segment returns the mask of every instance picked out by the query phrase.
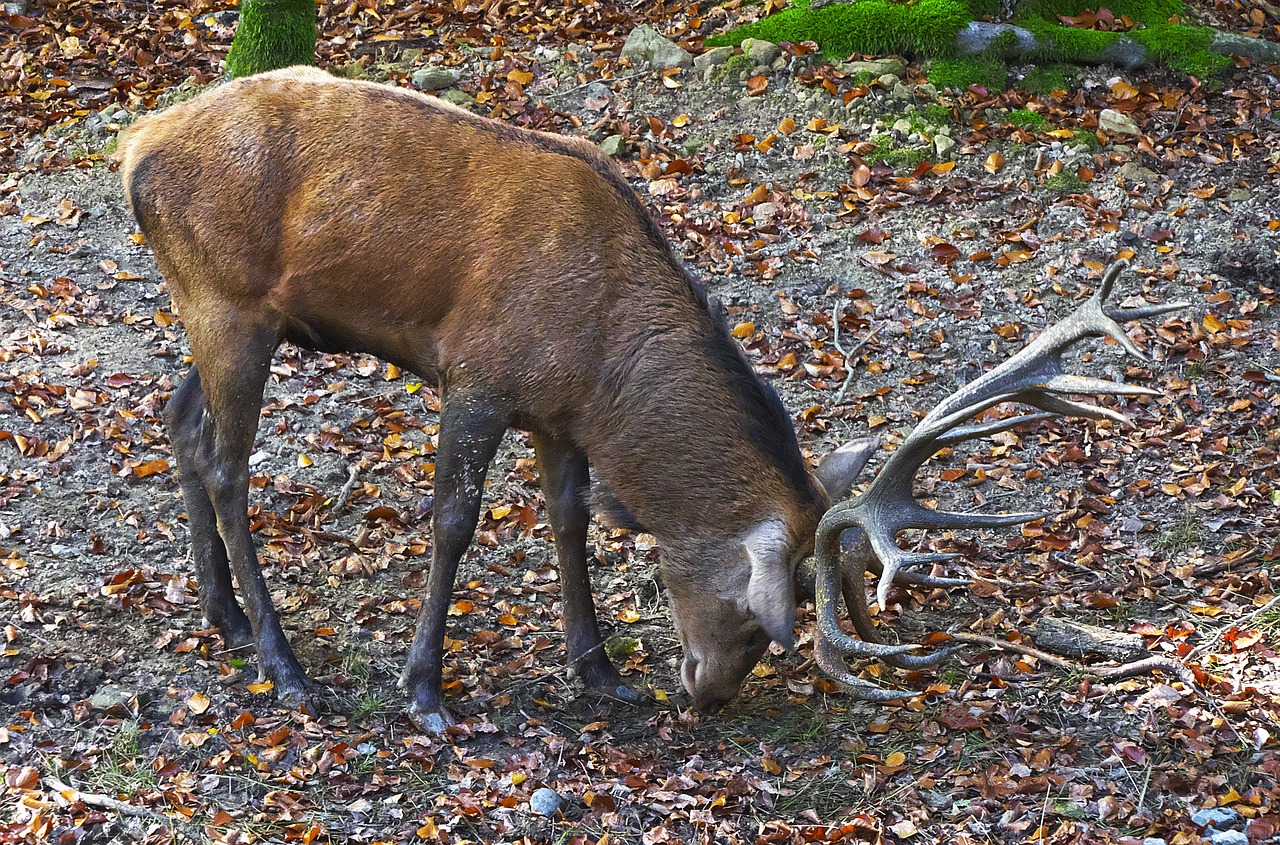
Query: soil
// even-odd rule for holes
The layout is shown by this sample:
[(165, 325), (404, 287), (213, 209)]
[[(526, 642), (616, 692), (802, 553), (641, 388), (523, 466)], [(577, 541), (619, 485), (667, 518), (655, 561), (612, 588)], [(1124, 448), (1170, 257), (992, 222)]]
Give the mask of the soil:
[[(5, 318), (0, 395), (0, 600), (7, 611), (0, 749), (7, 764), (60, 774), (88, 792), (133, 798), (152, 815), (95, 813), (74, 841), (291, 841), (317, 825), (331, 841), (426, 839), (566, 842), (579, 835), (625, 842), (752, 840), (786, 824), (840, 836), (921, 841), (1023, 841), (1044, 818), (1079, 842), (1188, 829), (1187, 815), (1213, 801), (1202, 784), (1248, 791), (1265, 746), (1231, 740), (1233, 726), (1273, 725), (1278, 682), (1253, 663), (1201, 656), (1207, 690), (1229, 710), (1222, 722), (1195, 692), (1163, 675), (1094, 686), (1011, 655), (966, 652), (927, 674), (859, 667), (880, 682), (922, 692), (903, 707), (853, 702), (811, 663), (812, 606), (803, 605), (799, 653), (767, 655), (732, 706), (712, 718), (688, 712), (678, 678), (679, 644), (669, 624), (651, 538), (594, 527), (598, 612), (630, 680), (659, 699), (638, 709), (583, 695), (564, 671), (557, 577), (527, 438), (512, 431), (489, 475), (482, 526), (459, 574), (445, 679), (453, 708), (468, 719), (450, 738), (416, 734), (395, 685), (424, 590), (437, 401), (432, 389), (372, 358), (281, 351), (273, 370), (254, 457), (252, 506), (263, 566), (295, 651), (319, 687), (317, 714), (279, 710), (269, 693), (255, 694), (253, 655), (229, 655), (200, 619), (182, 505), (160, 409), (187, 369), (185, 337), (106, 161), (82, 158), (79, 167), (22, 178), (18, 214), (0, 217), (0, 270)], [(1279, 318), (1273, 309), (1280, 262), (1275, 158), (1235, 157), (1210, 134), (1186, 156), (1144, 153), (1120, 136), (1095, 152), (1046, 134), (980, 128), (971, 108), (952, 110), (956, 167), (948, 173), (875, 172), (876, 198), (856, 198), (847, 148), (879, 133), (873, 122), (935, 99), (901, 100), (879, 85), (849, 105), (801, 82), (798, 65), (768, 75), (769, 91), (752, 97), (739, 79), (688, 81), (674, 91), (653, 75), (556, 97), (554, 122), (587, 133), (604, 97), (630, 103), (627, 172), (683, 257), (726, 304), (754, 361), (794, 413), (802, 447), (815, 457), (871, 429), (892, 449), (921, 413), (1070, 311), (1116, 254), (1133, 254), (1119, 300), (1191, 301), (1188, 311), (1131, 327), (1155, 363), (1128, 362), (1100, 341), (1075, 357), (1080, 368), (1160, 389), (1162, 396), (1124, 402), (1136, 429), (1075, 420), (1051, 422), (942, 455), (923, 471), (917, 493), (946, 507), (1054, 511), (1043, 527), (927, 539), (965, 553), (977, 590), (897, 591), (881, 621), (905, 639), (958, 625), (1010, 639), (1043, 614), (1144, 634), (1152, 651), (1176, 655), (1268, 595), (1278, 520), (1274, 507)], [(1059, 197), (1042, 188), (1052, 156), (1093, 171), (1086, 193)], [(835, 308), (845, 349), (864, 340), (844, 403), (833, 402), (847, 372), (830, 333)], [(32, 147), (32, 156), (105, 139), (83, 127)], [(561, 793), (559, 815), (531, 815), (527, 799), (541, 785)], [(1254, 150), (1280, 150), (1280, 130), (1263, 119)], [(1183, 760), (1196, 760), (1200, 780), (1178, 780)], [(960, 260), (942, 264), (938, 244), (955, 244)], [(1106, 72), (1089, 71), (1086, 87), (1109, 85)], [(1209, 756), (1218, 741), (1237, 752)]]

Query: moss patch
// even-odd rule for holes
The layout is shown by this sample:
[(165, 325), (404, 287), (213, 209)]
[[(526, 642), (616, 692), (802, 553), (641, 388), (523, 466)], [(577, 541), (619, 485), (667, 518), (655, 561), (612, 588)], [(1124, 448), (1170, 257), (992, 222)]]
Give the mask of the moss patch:
[(885, 164), (896, 167), (904, 166), (913, 168), (928, 157), (927, 151), (921, 149), (906, 147), (894, 147), (893, 138), (885, 134), (871, 137), (870, 141), (877, 148), (862, 158), (869, 165)]
[(1021, 81), (1020, 86), (1029, 93), (1041, 95), (1069, 88), (1068, 75), (1071, 71), (1070, 66), (1057, 64), (1035, 66)]
[(1026, 109), (1018, 109), (1010, 112), (1008, 116), (1008, 122), (1016, 126), (1026, 129), (1040, 131), (1049, 128), (1050, 124), (1043, 116), (1033, 111)]
[(1064, 170), (1047, 178), (1042, 186), (1045, 191), (1058, 196), (1063, 196), (1088, 192), (1087, 185), (1075, 172)]
[(226, 71), (230, 79), (299, 64), (315, 64), (315, 46), (317, 34), (316, 7), (313, 0), (244, 0), (240, 7), (241, 17), (227, 60)]
[(1149, 24), (1146, 28), (1128, 33), (1130, 37), (1142, 44), (1149, 52), (1152, 63), (1163, 65), (1176, 71), (1202, 78), (1213, 76), (1232, 66), (1232, 61), (1229, 57), (1213, 53), (1208, 49), (1213, 37), (1213, 29), (1169, 24)]
[(966, 89), (971, 85), (979, 85), (994, 93), (1005, 89), (1007, 81), (1007, 67), (1001, 60), (990, 56), (981, 55), (972, 57), (941, 58), (930, 63), (926, 69), (927, 76), (932, 83), (940, 88)]
[(811, 40), (819, 44), (827, 57), (843, 57), (852, 53), (895, 54), (919, 57), (947, 56), (952, 52), (956, 35), (974, 17), (968, 5), (958, 0), (919, 0), (911, 5), (885, 0), (862, 0), (852, 4), (837, 3), (813, 10), (806, 5), (793, 6), (755, 23), (706, 39), (706, 46), (738, 45), (747, 37), (764, 39), (777, 43)]

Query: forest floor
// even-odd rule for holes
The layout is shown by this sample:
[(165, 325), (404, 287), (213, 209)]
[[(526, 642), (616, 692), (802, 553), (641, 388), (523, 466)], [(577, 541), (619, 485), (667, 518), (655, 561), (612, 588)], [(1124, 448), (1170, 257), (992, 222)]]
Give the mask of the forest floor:
[[(1280, 152), (1276, 72), (1240, 66), (1213, 86), (1180, 77), (1087, 68), (1064, 92), (934, 92), (910, 65), (895, 86), (843, 73), (803, 47), (785, 51), (781, 68), (720, 75), (642, 73), (618, 61), (637, 8), (617, 4), (322, 5), (322, 63), (401, 85), (429, 58), (457, 68), (464, 106), (519, 125), (623, 143), (617, 159), (685, 262), (724, 302), (758, 372), (781, 392), (807, 455), (873, 431), (889, 451), (932, 405), (1069, 312), (1117, 255), (1132, 260), (1120, 299), (1192, 302), (1187, 311), (1130, 328), (1155, 363), (1131, 362), (1095, 341), (1079, 366), (1161, 390), (1122, 404), (1134, 428), (1077, 420), (1047, 422), (935, 458), (921, 474), (916, 493), (946, 506), (1053, 512), (1024, 530), (934, 535), (922, 541), (961, 553), (979, 580), (973, 589), (895, 592), (879, 620), (907, 640), (952, 627), (1033, 644), (1035, 622), (1050, 615), (1140, 636), (1148, 652), (1186, 661), (1198, 685), (1156, 673), (1106, 684), (999, 651), (968, 650), (927, 674), (859, 666), (865, 677), (920, 693), (896, 706), (851, 702), (812, 663), (812, 605), (802, 605), (798, 653), (769, 653), (727, 710), (708, 718), (688, 710), (651, 538), (595, 526), (593, 584), (613, 655), (654, 704), (636, 709), (585, 696), (566, 675), (554, 558), (527, 438), (512, 431), (490, 476), (480, 530), (459, 575), (445, 673), (451, 705), (466, 721), (446, 738), (415, 733), (396, 687), (424, 587), (438, 401), (429, 387), (373, 358), (280, 351), (270, 383), (253, 466), (252, 517), (265, 572), (292, 643), (318, 687), (318, 714), (289, 711), (255, 688), (254, 660), (227, 654), (197, 607), (182, 500), (160, 410), (187, 368), (185, 336), (109, 161), (114, 132), (134, 114), (214, 80), (232, 30), (207, 4), (40, 3), (0, 27), (6, 110), (0, 193), (0, 762), (0, 841), (11, 842), (1131, 842), (1270, 841), (1280, 830), (1280, 614), (1272, 572), (1280, 555)], [(652, 9), (652, 24), (688, 46), (756, 9)], [(1275, 37), (1275, 25), (1226, 0), (1215, 5), (1218, 25)], [(1132, 119), (1139, 135), (1098, 130), (1104, 108)], [(560, 796), (558, 811), (533, 813), (529, 799), (544, 786)], [(956, 143), (937, 157), (939, 134)]]

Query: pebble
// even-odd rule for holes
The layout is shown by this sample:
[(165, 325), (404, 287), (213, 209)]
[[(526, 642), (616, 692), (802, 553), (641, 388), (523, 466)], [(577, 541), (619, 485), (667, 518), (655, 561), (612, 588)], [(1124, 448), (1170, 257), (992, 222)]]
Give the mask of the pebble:
[(1239, 813), (1233, 809), (1225, 807), (1208, 808), (1198, 811), (1191, 816), (1192, 823), (1200, 827), (1212, 826), (1220, 828), (1234, 824), (1239, 820)]
[(529, 806), (532, 812), (539, 815), (552, 815), (558, 810), (561, 803), (561, 797), (555, 790), (547, 787), (542, 787), (535, 791), (530, 798)]
[(1235, 830), (1229, 830), (1225, 831), (1213, 831), (1209, 837), (1209, 842), (1213, 845), (1249, 845), (1249, 838), (1247, 834), (1243, 832)]

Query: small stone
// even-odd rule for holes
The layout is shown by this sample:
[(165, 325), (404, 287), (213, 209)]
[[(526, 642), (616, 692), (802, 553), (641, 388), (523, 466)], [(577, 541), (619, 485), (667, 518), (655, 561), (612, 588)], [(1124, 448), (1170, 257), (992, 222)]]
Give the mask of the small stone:
[(917, 87), (917, 93), (924, 98), (935, 98), (938, 93), (937, 87), (931, 83), (926, 83)]
[(1251, 194), (1249, 190), (1241, 188), (1235, 188), (1230, 191), (1225, 199), (1229, 202), (1241, 202), (1249, 200), (1251, 198)]
[(1208, 808), (1198, 811), (1191, 816), (1192, 823), (1200, 827), (1212, 826), (1218, 828), (1229, 826), (1236, 823), (1240, 817), (1238, 812), (1232, 808), (1222, 807)]
[(843, 73), (850, 75), (865, 73), (877, 78), (889, 74), (895, 75), (900, 79), (905, 77), (907, 68), (906, 63), (900, 59), (892, 58), (884, 58), (868, 61), (857, 61), (841, 63), (837, 68)]
[(133, 693), (119, 686), (108, 684), (97, 691), (90, 697), (89, 702), (94, 709), (108, 711), (117, 707), (130, 707), (132, 703)]
[(757, 66), (769, 66), (781, 53), (781, 48), (774, 43), (759, 39), (747, 38), (742, 41), (741, 46), (744, 53), (754, 61)]
[(16, 2), (5, 2), (3, 5), (5, 11), (11, 15), (26, 15), (30, 10), (30, 0), (19, 0)]
[(463, 107), (468, 107), (475, 104), (473, 97), (458, 89), (454, 88), (445, 91), (439, 94), (440, 98), (455, 105)]
[(633, 65), (648, 64), (661, 68), (679, 67), (686, 68), (693, 66), (693, 56), (673, 42), (665, 38), (654, 28), (646, 24), (638, 27), (630, 33), (621, 51), (621, 57), (630, 61)]
[(455, 71), (439, 66), (429, 66), (415, 71), (411, 76), (411, 82), (414, 88), (421, 91), (426, 90), (442, 91), (452, 87), (457, 83), (458, 77)]
[(912, 100), (914, 94), (913, 89), (901, 81), (893, 86), (892, 91), (893, 97), (900, 100)]
[(951, 151), (956, 147), (956, 143), (949, 135), (939, 134), (934, 137), (933, 142), (937, 158), (942, 159), (946, 158)]
[(752, 216), (757, 224), (764, 225), (768, 223), (776, 216), (778, 209), (776, 204), (766, 201), (758, 204), (753, 209)]
[(1244, 832), (1235, 830), (1219, 831), (1213, 830), (1209, 836), (1209, 842), (1213, 845), (1250, 845), (1250, 841), (1248, 835)]
[(425, 48), (409, 48), (400, 53), (399, 61), (405, 63), (411, 63), (423, 59), (425, 55)]
[(1157, 837), (1148, 837), (1143, 839), (1142, 845), (1169, 845), (1165, 839)]
[(1153, 171), (1140, 165), (1135, 162), (1128, 162), (1120, 168), (1119, 173), (1126, 181), (1141, 184), (1151, 184), (1159, 181), (1159, 175)]
[(623, 154), (626, 150), (626, 142), (622, 135), (618, 134), (614, 134), (609, 136), (602, 141), (599, 146), (602, 152), (607, 155), (615, 157)]
[(694, 59), (694, 67), (700, 72), (712, 67), (718, 66), (726, 62), (734, 53), (734, 48), (730, 46), (722, 46), (708, 49)]
[(1104, 109), (1099, 115), (1099, 127), (1106, 131), (1115, 134), (1140, 135), (1141, 131), (1133, 119), (1113, 109)]
[(912, 122), (904, 118), (901, 118), (894, 122), (891, 128), (894, 131), (899, 132), (905, 135), (912, 133)]
[(558, 810), (561, 803), (561, 797), (555, 790), (547, 787), (541, 787), (532, 794), (529, 804), (531, 812), (540, 815), (552, 815)]
[(878, 82), (886, 88), (892, 90), (894, 86), (901, 82), (901, 78), (899, 75), (892, 73), (886, 73), (878, 77)]

